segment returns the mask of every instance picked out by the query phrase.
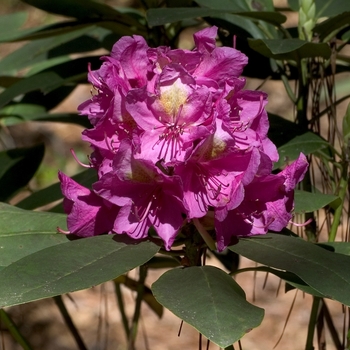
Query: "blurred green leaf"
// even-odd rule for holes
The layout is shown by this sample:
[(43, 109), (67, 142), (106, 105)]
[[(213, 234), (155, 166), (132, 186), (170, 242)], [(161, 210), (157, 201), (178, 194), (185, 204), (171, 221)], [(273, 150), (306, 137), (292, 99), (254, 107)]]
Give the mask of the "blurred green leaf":
[(313, 193), (304, 191), (296, 190), (295, 193), (295, 210), (294, 208), (295, 213), (307, 213), (312, 212), (318, 210), (335, 201), (339, 198), (338, 196), (320, 193)]
[(8, 126), (17, 124), (26, 121), (42, 121), (55, 122), (75, 124), (80, 125), (86, 128), (90, 128), (91, 126), (89, 120), (86, 116), (82, 116), (76, 113), (47, 113), (45, 107), (41, 105), (33, 104), (28, 104), (14, 103), (9, 105), (8, 105), (0, 110), (0, 119), (3, 119), (2, 123)]
[(258, 326), (261, 322), (264, 314), (263, 310), (247, 302), (245, 297), (245, 293), (237, 283), (231, 277), (221, 270), (212, 266), (194, 266), (180, 269), (172, 269), (163, 274), (152, 286), (152, 290), (155, 297), (163, 306), (167, 308), (180, 318), (191, 325), (212, 342), (223, 348), (232, 344), (253, 328)]
[(346, 305), (350, 306), (350, 271), (348, 267), (350, 263), (350, 256), (335, 253), (322, 248), (310, 242), (305, 241), (298, 237), (281, 234), (269, 233), (269, 234), (248, 239), (240, 239), (238, 244), (229, 247), (229, 249), (250, 259), (259, 263), (278, 269), (293, 273), (303, 280), (309, 286), (328, 298), (336, 300)]
[(326, 17), (331, 17), (336, 16), (344, 12), (349, 11), (350, 11), (350, 2), (346, 0), (315, 0), (316, 6), (316, 16), (317, 18)]
[(337, 31), (341, 29), (346, 26), (350, 26), (350, 12), (345, 12), (330, 18), (318, 24), (317, 24), (313, 30), (314, 33), (318, 34), (319, 37), (322, 42), (327, 36), (328, 36), (332, 33), (335, 37)]
[(12, 85), (0, 94), (0, 108), (1, 108), (18, 96), (32, 91), (39, 90), (43, 92), (48, 91), (54, 86), (59, 86), (64, 83), (64, 79), (54, 72), (52, 71), (48, 71), (23, 79)]
[(41, 299), (88, 288), (116, 278), (134, 268), (145, 263), (158, 252), (159, 247), (148, 241), (136, 241), (129, 239), (123, 235), (103, 235), (70, 241), (49, 247), (28, 255), (6, 267), (0, 271), (0, 278), (2, 285), (0, 292), (0, 307), (11, 306)]
[(37, 115), (43, 114), (47, 111), (44, 106), (33, 104), (23, 104), (17, 103), (19, 104), (12, 104), (5, 107), (0, 110), (0, 119), (5, 119), (1, 122), (5, 125), (11, 125), (16, 124), (21, 122), (35, 119)]
[(297, 136), (282, 146), (278, 148), (279, 155), (280, 157), (278, 162), (274, 164), (274, 170), (282, 166), (287, 162), (292, 161), (298, 158), (298, 157), (301, 152), (307, 155), (318, 151), (326, 148), (330, 145), (325, 140), (310, 131), (299, 136)]
[[(17, 203), (16, 206), (23, 209), (36, 209), (43, 206), (51, 203), (55, 201), (63, 198), (59, 182), (51, 185), (34, 193)], [(92, 184), (97, 181), (96, 170), (91, 168), (83, 171), (76, 175), (71, 178), (83, 186), (87, 187), (91, 187)]]
[(249, 44), (251, 48), (263, 55), (267, 57), (276, 59), (281, 60), (293, 60), (297, 62), (303, 58), (314, 57), (318, 57), (329, 58), (331, 54), (331, 50), (327, 43), (313, 43), (302, 40), (296, 39), (249, 39)]
[(0, 268), (3, 268), (24, 257), (47, 247), (63, 243), (68, 241), (67, 236), (63, 234), (58, 234), (56, 229), (59, 227), (66, 230), (66, 215), (48, 213), (42, 212), (26, 211), (13, 206), (8, 205), (4, 203), (0, 203), (0, 247), (1, 251), (0, 258)]
[(251, 18), (257, 20), (261, 20), (275, 25), (279, 25), (285, 21), (286, 17), (280, 13), (274, 12), (235, 12), (226, 10), (219, 10), (208, 8), (159, 8), (155, 9), (148, 9), (147, 14), (148, 23), (151, 27), (165, 24), (170, 23), (181, 21), (185, 19), (191, 19), (197, 17), (203, 17), (219, 15), (230, 13), (245, 17)]
[(29, 70), (26, 75), (27, 77), (33, 75), (37, 74), (43, 71), (55, 66), (66, 62), (71, 61), (71, 57), (68, 55), (64, 55), (66, 56), (61, 56), (49, 59), (42, 61), (38, 59), (38, 62), (33, 65)]
[(12, 33), (18, 31), (18, 30), (25, 22), (27, 18), (27, 13), (25, 12), (15, 12), (17, 13), (3, 14), (0, 17), (0, 41), (6, 41), (10, 36), (11, 38)]
[(28, 148), (18, 148), (0, 152), (0, 201), (8, 200), (13, 194), (28, 183), (34, 175), (40, 165), (44, 155), (45, 148), (43, 144), (41, 144)]
[(90, 26), (88, 27), (80, 28), (76, 30), (49, 38), (41, 39), (32, 41), (16, 50), (7, 56), (3, 58), (0, 62), (0, 74), (9, 74), (9, 72), (15, 72), (28, 66), (44, 61), (49, 58), (48, 55), (48, 51), (72, 40), (78, 38), (84, 43), (83, 39), (81, 37), (85, 34), (92, 31), (96, 27)]
[[(346, 11), (350, 11), (350, 3), (346, 0), (315, 0), (316, 8), (316, 18), (326, 17), (330, 17), (335, 16), (341, 13)], [(299, 0), (288, 0), (289, 5), (294, 11), (298, 11), (299, 9)]]
[(36, 0), (23, 0), (23, 1), (44, 11), (68, 17), (73, 17), (82, 20), (101, 19), (115, 21), (129, 26), (134, 25), (138, 26), (140, 24), (127, 15), (121, 13), (113, 7), (106, 5), (102, 3), (89, 0), (62, 0), (58, 1)]
[(0, 76), (0, 86), (5, 88), (10, 86), (19, 81), (23, 79), (19, 77), (15, 77), (4, 75), (6, 76)]

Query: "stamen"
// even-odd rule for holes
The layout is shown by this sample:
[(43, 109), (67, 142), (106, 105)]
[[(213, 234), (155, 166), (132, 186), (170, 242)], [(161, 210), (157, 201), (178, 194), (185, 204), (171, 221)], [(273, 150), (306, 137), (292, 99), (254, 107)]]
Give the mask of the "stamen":
[(74, 150), (74, 149), (71, 148), (70, 151), (73, 157), (79, 165), (83, 166), (81, 167), (89, 168), (94, 167), (91, 164), (91, 163), (88, 165), (81, 162), (78, 158)]
[(59, 227), (58, 227), (56, 228), (57, 232), (64, 234), (69, 234), (72, 232), (64, 230)]
[(309, 218), (306, 222), (302, 223), (296, 223), (290, 220), (289, 223), (297, 227), (302, 227), (306, 226), (312, 222), (314, 220), (311, 218)]

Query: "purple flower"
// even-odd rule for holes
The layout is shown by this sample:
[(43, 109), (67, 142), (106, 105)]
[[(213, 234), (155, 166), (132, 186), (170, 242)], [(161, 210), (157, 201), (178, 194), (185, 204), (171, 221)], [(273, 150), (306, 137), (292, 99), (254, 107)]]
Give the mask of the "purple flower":
[(234, 237), (264, 234), (269, 230), (280, 231), (287, 226), (292, 217), (292, 212), (294, 204), (294, 189), (297, 183), (303, 179), (308, 167), (308, 163), (306, 157), (301, 153), (299, 158), (277, 175), (272, 174), (264, 176), (256, 176), (254, 180), (244, 187), (244, 199), (237, 207), (232, 210), (228, 211), (224, 217), (220, 216), (220, 210), (217, 211), (216, 216), (215, 229), (216, 227), (218, 249), (222, 250), (226, 248)]
[(191, 51), (164, 47), (150, 48), (141, 36), (123, 37), (114, 45), (110, 56), (103, 57), (100, 69), (93, 71), (89, 70), (88, 77), (94, 88), (91, 98), (79, 106), (80, 114), (88, 116), (93, 128), (83, 131), (83, 140), (91, 144), (90, 166), (96, 170), (98, 178), (91, 190), (81, 186), (63, 174), (59, 173), (70, 232), (83, 237), (105, 233), (126, 233), (135, 239), (147, 237), (149, 230), (153, 228), (163, 241), (166, 249), (170, 249), (178, 233), (185, 226), (194, 224), (203, 236), (205, 229), (201, 222), (213, 222), (219, 251), (227, 246), (233, 237), (267, 233), (268, 229), (279, 231), (288, 224), (293, 208), (293, 190), (306, 171), (307, 164), (304, 155), (277, 175), (271, 174), (273, 163), (278, 160), (277, 149), (268, 137), (269, 124), (266, 110), (267, 96), (264, 92), (244, 90), (245, 79), (240, 76), (248, 60), (246, 56), (234, 48), (216, 46), (217, 27), (210, 27), (194, 34), (195, 48)]
[(151, 162), (144, 160), (135, 159), (131, 148), (129, 142), (123, 142), (113, 162), (113, 171), (101, 177), (99, 181), (94, 184), (93, 188), (98, 195), (112, 203), (122, 207), (115, 219), (113, 230), (119, 233), (125, 232), (134, 238), (142, 238), (147, 236), (149, 229), (153, 226), (156, 230), (158, 234), (163, 240), (167, 249), (169, 250), (184, 220), (183, 215), (187, 211), (182, 202), (183, 194), (181, 180), (178, 176), (169, 176), (165, 174)]
[(113, 228), (115, 218), (119, 211), (120, 207), (105, 200), (86, 188), (80, 185), (60, 171), (58, 175), (61, 183), (61, 189), (65, 198), (63, 204), (65, 212), (68, 216), (67, 223), (70, 233), (83, 237), (87, 237), (111, 232)]

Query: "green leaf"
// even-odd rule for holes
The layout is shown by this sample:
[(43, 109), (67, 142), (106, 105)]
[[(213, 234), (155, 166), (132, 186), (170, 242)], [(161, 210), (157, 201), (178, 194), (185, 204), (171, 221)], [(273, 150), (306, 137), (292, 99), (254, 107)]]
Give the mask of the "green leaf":
[(44, 155), (45, 148), (43, 144), (40, 144), (29, 148), (18, 148), (0, 152), (0, 201), (4, 201), (8, 199), (18, 190), (27, 184), (31, 179), (40, 165)]
[(350, 243), (348, 242), (321, 242), (323, 243), (318, 243), (317, 245), (329, 250), (333, 251), (336, 253), (342, 254), (350, 256)]
[(59, 86), (64, 83), (64, 79), (56, 73), (52, 71), (46, 72), (37, 74), (19, 81), (12, 85), (0, 94), (0, 108), (1, 108), (18, 96), (35, 90), (48, 91), (54, 86)]
[(66, 235), (57, 233), (57, 227), (64, 229), (66, 228), (66, 215), (48, 213), (42, 212), (26, 211), (13, 206), (8, 205), (4, 203), (0, 203), (0, 269), (3, 268), (24, 257), (47, 247), (67, 242), (68, 240)]
[(0, 272), (0, 278), (2, 285), (0, 292), (0, 307), (11, 306), (88, 288), (116, 278), (134, 268), (145, 263), (158, 252), (159, 247), (148, 241), (135, 241), (128, 239), (123, 235), (104, 235), (70, 241), (46, 248), (25, 257), (4, 268)]
[(21, 103), (15, 103), (4, 107), (0, 111), (0, 119), (4, 119), (3, 124), (8, 126), (13, 125), (20, 123), (24, 121), (44, 121), (66, 123), (71, 123), (80, 125), (86, 128), (90, 128), (91, 124), (87, 117), (80, 115), (76, 113), (46, 113), (45, 107), (41, 105)]
[(342, 123), (342, 129), (344, 144), (347, 146), (350, 140), (350, 103), (349, 103), (345, 114)]
[(298, 62), (301, 58), (318, 57), (322, 57), (328, 59), (331, 55), (331, 50), (327, 43), (313, 43), (298, 39), (248, 39), (249, 45), (254, 50), (267, 57), (276, 59), (281, 60), (292, 60)]
[(315, 0), (316, 6), (316, 16), (317, 18), (326, 17), (332, 17), (347, 11), (350, 11), (350, 2), (346, 0)]
[(350, 25), (350, 12), (345, 12), (333, 17), (329, 18), (329, 19), (324, 21), (314, 27), (316, 28), (313, 29), (313, 33), (318, 34), (320, 40), (322, 41), (332, 33), (333, 36), (335, 36), (337, 32), (345, 26), (346, 26)]
[(83, 35), (95, 29), (95, 26), (89, 26), (70, 31), (70, 32), (43, 39), (32, 41), (11, 53), (0, 61), (0, 74), (9, 74), (9, 72), (15, 72), (26, 67), (46, 60), (49, 58), (48, 55), (49, 50), (57, 47), (74, 39), (79, 38)]
[(2, 14), (0, 17), (0, 41), (6, 41), (10, 36), (11, 38), (12, 33), (17, 31), (25, 22), (28, 14), (25, 12), (15, 12), (17, 13), (6, 14)]
[(212, 266), (203, 266), (201, 267), (191, 267), (180, 269), (173, 269), (163, 274), (152, 286), (152, 290), (155, 297), (163, 306), (167, 308), (180, 318), (194, 327), (211, 341), (223, 348), (231, 345), (242, 337), (253, 328), (258, 326), (261, 322), (263, 317), (264, 311), (257, 307), (252, 305), (246, 301), (245, 294), (238, 284), (231, 277), (221, 270)]
[(246, 2), (247, 1), (241, 0), (223, 0), (216, 2), (211, 1), (213, 0), (196, 0), (195, 2), (200, 6), (218, 10), (226, 10), (234, 12), (241, 12), (250, 11), (250, 8)]
[(247, 271), (262, 272), (266, 272), (271, 273), (284, 280), (287, 284), (288, 285), (295, 287), (293, 288), (287, 288), (287, 291), (291, 289), (297, 288), (309, 294), (319, 297), (323, 298), (325, 296), (309, 286), (306, 283), (293, 273), (279, 270), (270, 267), (262, 266), (258, 266), (260, 267), (246, 268), (242, 270), (244, 271), (237, 270), (236, 274), (241, 273)]
[[(346, 11), (350, 11), (350, 3), (346, 0), (315, 0), (316, 8), (316, 18), (327, 17), (332, 17), (342, 13)], [(294, 11), (298, 11), (299, 9), (299, 0), (288, 0), (289, 5)]]
[(304, 191), (296, 190), (295, 193), (295, 213), (307, 213), (312, 212), (318, 210), (335, 201), (339, 198), (338, 196), (320, 193), (313, 193)]
[(320, 247), (310, 242), (305, 241), (299, 237), (269, 233), (269, 234), (248, 239), (240, 239), (238, 244), (229, 247), (229, 249), (250, 259), (259, 263), (278, 269), (293, 273), (303, 280), (309, 286), (328, 298), (336, 300), (348, 306), (350, 305), (350, 271), (348, 267), (350, 263), (350, 256), (334, 253)]
[(279, 25), (285, 21), (286, 17), (281, 14), (274, 12), (236, 12), (227, 10), (217, 10), (209, 8), (158, 8), (156, 9), (149, 9), (147, 12), (147, 16), (148, 24), (152, 27), (180, 21), (186, 19), (190, 19), (198, 17), (215, 17), (215, 15), (221, 15), (229, 13), (251, 18), (257, 20), (261, 20), (275, 25)]
[(139, 26), (139, 23), (132, 18), (125, 14), (121, 14), (119, 11), (112, 7), (101, 3), (89, 0), (62, 0), (58, 1), (36, 0), (23, 0), (23, 1), (44, 11), (68, 17), (73, 17), (85, 21), (93, 19), (103, 19), (118, 22), (130, 26), (134, 25)]
[(328, 147), (328, 143), (320, 137), (315, 134), (311, 132), (308, 132), (302, 135), (297, 136), (287, 143), (282, 146), (278, 148), (279, 155), (280, 157), (278, 162), (274, 164), (274, 170), (282, 166), (288, 162), (297, 159), (301, 151), (306, 155), (319, 151)]
[[(18, 203), (17, 202), (16, 206), (23, 209), (36, 209), (43, 206), (51, 203), (57, 200), (62, 199), (63, 196), (60, 187), (60, 183), (58, 182), (36, 192), (35, 192)], [(91, 187), (92, 183), (97, 181), (96, 169), (88, 169), (72, 177), (73, 180), (86, 187)]]
[(282, 117), (268, 112), (268, 117), (270, 125), (268, 133), (269, 137), (278, 148), (290, 141), (295, 137), (304, 133), (297, 124)]

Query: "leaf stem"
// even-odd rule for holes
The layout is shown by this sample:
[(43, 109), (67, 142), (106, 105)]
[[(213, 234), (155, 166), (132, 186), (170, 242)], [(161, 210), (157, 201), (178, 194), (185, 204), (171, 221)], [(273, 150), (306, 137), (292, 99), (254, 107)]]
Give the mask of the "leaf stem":
[(19, 345), (25, 350), (32, 350), (32, 348), (27, 341), (20, 332), (16, 325), (12, 320), (5, 310), (1, 309), (0, 310), (0, 321), (5, 325), (12, 336)]

